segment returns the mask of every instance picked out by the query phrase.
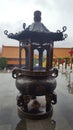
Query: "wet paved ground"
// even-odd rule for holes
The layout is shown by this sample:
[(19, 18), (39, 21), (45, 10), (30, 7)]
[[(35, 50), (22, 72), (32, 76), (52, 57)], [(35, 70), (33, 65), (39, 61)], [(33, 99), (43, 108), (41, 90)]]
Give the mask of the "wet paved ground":
[(54, 106), (53, 107), (53, 115), (51, 119), (47, 118), (48, 119), (38, 120), (28, 120), (30, 119), (20, 120), (17, 113), (16, 98), (18, 91), (15, 86), (15, 80), (11, 77), (11, 73), (0, 73), (0, 130), (73, 130), (73, 94), (69, 93), (68, 89), (66, 85), (66, 79), (64, 75), (59, 74), (58, 78), (57, 79), (57, 87), (55, 91), (57, 94), (57, 100), (58, 100), (56, 105)]

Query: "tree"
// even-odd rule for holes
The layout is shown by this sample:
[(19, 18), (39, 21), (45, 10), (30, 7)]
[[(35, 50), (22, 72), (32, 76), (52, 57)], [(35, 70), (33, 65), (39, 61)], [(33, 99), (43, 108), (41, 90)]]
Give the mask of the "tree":
[(7, 64), (7, 59), (5, 57), (1, 57), (0, 60), (0, 68), (2, 69), (6, 68)]

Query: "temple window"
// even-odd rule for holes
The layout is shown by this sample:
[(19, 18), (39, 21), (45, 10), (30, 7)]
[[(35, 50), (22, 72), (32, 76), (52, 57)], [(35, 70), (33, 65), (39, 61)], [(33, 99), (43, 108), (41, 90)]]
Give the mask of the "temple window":
[(21, 65), (23, 68), (26, 63), (26, 59), (25, 61), (26, 57), (26, 53), (25, 48), (22, 48), (21, 53)]
[(34, 65), (32, 66), (36, 67), (39, 67), (39, 52), (36, 48), (34, 51), (34, 56), (33, 54), (34, 63), (33, 61)]
[(46, 68), (46, 64), (47, 54), (46, 48), (43, 52), (42, 61), (42, 67), (45, 68)]

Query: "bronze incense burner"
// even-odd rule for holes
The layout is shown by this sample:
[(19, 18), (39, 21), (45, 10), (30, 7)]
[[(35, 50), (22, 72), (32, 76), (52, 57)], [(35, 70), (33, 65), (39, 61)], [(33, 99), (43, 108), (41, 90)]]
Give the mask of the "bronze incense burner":
[[(19, 66), (18, 68), (14, 68), (12, 72), (12, 77), (16, 79), (16, 87), (19, 91), (19, 93), (17, 97), (17, 101), (18, 113), (21, 118), (25, 118), (38, 119), (44, 118), (52, 115), (52, 111), (53, 111), (52, 105), (56, 104), (57, 102), (57, 96), (55, 92), (54, 91), (56, 87), (57, 84), (55, 79), (58, 75), (58, 71), (57, 69), (52, 67), (53, 55), (53, 53), (54, 41), (58, 41), (63, 40), (68, 36), (66, 34), (62, 34), (66, 31), (66, 27), (64, 25), (62, 33), (60, 30), (59, 30), (56, 32), (50, 32), (41, 22), (41, 12), (39, 11), (35, 11), (34, 14), (34, 22), (26, 28), (25, 22), (23, 25), (24, 30), (21, 32), (14, 34), (10, 33), (9, 35), (7, 30), (4, 32), (8, 37), (19, 41)], [(36, 49), (38, 52), (38, 65), (34, 64), (34, 53)], [(25, 51), (26, 58), (25, 62), (26, 61), (24, 65), (22, 65), (22, 52), (23, 48)], [(43, 59), (45, 56), (45, 66), (43, 66)], [(44, 54), (44, 53), (44, 49), (46, 53)], [(43, 57), (43, 53), (44, 55)]]

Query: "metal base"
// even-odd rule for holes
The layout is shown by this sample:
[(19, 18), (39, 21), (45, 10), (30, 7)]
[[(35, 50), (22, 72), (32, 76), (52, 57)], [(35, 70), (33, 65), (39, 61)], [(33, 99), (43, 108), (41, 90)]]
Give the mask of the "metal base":
[[(47, 112), (44, 110), (44, 111), (40, 110), (39, 111), (30, 110), (32, 111), (26, 112), (25, 111), (21, 109), (21, 107), (18, 107), (18, 114), (21, 119), (28, 118), (28, 119), (44, 119), (44, 118), (48, 118), (49, 117), (51, 118), (53, 114), (53, 109), (52, 106), (51, 107), (49, 111), (47, 111)], [(46, 109), (44, 108), (44, 109)]]

